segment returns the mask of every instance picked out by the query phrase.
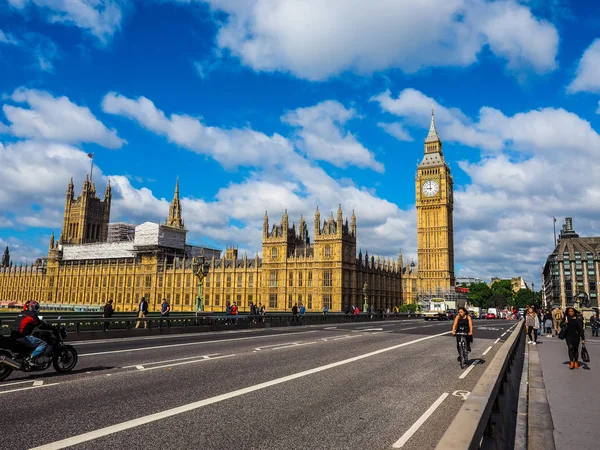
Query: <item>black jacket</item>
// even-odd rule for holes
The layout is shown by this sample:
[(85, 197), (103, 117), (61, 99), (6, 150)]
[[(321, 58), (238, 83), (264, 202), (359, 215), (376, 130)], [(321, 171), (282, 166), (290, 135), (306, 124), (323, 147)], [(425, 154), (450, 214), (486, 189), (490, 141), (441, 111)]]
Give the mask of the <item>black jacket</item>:
[(583, 320), (582, 316), (576, 316), (574, 317), (567, 317), (564, 322), (562, 326), (566, 326), (566, 340), (572, 340), (580, 338), (581, 340), (585, 340), (584, 331)]
[(149, 313), (148, 312), (148, 302), (144, 300), (144, 301), (141, 302), (139, 307), (138, 310), (139, 311), (141, 310), (145, 314)]
[(104, 308), (103, 316), (104, 318), (108, 318), (112, 317), (114, 311), (112, 305), (108, 303), (107, 303)]
[(47, 329), (52, 328), (46, 322), (42, 321), (36, 313), (31, 311), (22, 311), (17, 317), (11, 328), (11, 336), (14, 338), (20, 338), (31, 335), (36, 328)]

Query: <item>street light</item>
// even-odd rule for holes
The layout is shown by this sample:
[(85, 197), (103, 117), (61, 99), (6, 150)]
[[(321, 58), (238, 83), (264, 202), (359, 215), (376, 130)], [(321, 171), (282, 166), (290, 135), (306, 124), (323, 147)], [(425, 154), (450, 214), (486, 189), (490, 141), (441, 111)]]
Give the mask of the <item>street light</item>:
[(197, 278), (197, 292), (196, 303), (195, 307), (196, 311), (204, 311), (203, 298), (203, 294), (204, 280), (209, 272), (210, 266), (210, 262), (205, 259), (204, 256), (200, 256), (193, 259), (192, 266), (194, 274)]

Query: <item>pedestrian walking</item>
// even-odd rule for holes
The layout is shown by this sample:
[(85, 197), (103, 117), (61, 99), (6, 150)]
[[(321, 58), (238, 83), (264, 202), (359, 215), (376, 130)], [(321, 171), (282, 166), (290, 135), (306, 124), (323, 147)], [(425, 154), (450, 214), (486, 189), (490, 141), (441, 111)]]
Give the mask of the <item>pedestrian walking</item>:
[(600, 313), (597, 311), (590, 319), (590, 325), (592, 329), (592, 336), (599, 337), (600, 325)]
[(579, 369), (579, 364), (578, 360), (579, 356), (579, 345), (585, 343), (584, 329), (583, 324), (583, 319), (575, 308), (571, 307), (568, 307), (566, 316), (560, 328), (564, 327), (564, 333), (561, 328), (561, 334), (563, 334), (568, 347), (569, 359), (570, 360), (569, 367), (571, 369)]
[(296, 303), (295, 303), (292, 308), (293, 321), (298, 321), (298, 307)]
[[(145, 297), (141, 297), (140, 303), (138, 307), (138, 316), (137, 314), (138, 319), (142, 318), (146, 318), (146, 317), (148, 313), (148, 303), (145, 299)], [(141, 322), (139, 319), (136, 324), (136, 329), (139, 328)], [(144, 322), (144, 328), (147, 328), (147, 323), (144, 319), (143, 324)]]
[(540, 327), (540, 322), (538, 316), (535, 311), (533, 307), (530, 307), (527, 312), (525, 320), (525, 324), (527, 328), (527, 332), (529, 339), (528, 343), (533, 345), (537, 345), (537, 331)]
[[(102, 317), (106, 319), (110, 319), (112, 316), (114, 312), (113, 305), (112, 307), (113, 300), (109, 299), (106, 305), (104, 306), (103, 315)], [(109, 322), (104, 320), (103, 325), (103, 331), (107, 331), (109, 327)]]
[(306, 308), (304, 304), (302, 302), (299, 309), (300, 319), (303, 319), (306, 311)]
[(546, 336), (547, 337), (552, 337), (552, 314), (550, 310), (548, 309), (544, 315), (543, 319)]
[(558, 336), (560, 332), (560, 326), (563, 320), (564, 316), (562, 311), (560, 307), (557, 306), (554, 310), (553, 313), (553, 327), (556, 334)]
[[(168, 319), (170, 311), (170, 306), (166, 298), (164, 298), (161, 307), (161, 312), (160, 310), (161, 316), (161, 322), (160, 326), (162, 327), (164, 319)], [(170, 327), (170, 322), (171, 321), (167, 320), (167, 326)]]

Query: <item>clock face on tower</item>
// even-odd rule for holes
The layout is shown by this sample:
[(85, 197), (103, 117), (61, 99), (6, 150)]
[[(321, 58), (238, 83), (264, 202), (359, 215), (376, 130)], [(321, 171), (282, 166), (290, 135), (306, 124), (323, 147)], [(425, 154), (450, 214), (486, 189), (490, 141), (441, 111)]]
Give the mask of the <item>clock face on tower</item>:
[(422, 184), (422, 191), (423, 195), (427, 197), (431, 197), (435, 196), (438, 192), (439, 190), (439, 186), (437, 182), (433, 180), (429, 180)]

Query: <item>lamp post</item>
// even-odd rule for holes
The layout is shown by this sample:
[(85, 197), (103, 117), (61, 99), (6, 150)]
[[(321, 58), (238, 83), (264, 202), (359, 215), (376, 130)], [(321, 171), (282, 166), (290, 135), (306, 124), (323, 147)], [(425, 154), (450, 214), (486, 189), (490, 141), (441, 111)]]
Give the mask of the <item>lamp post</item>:
[(196, 311), (204, 311), (203, 297), (203, 293), (204, 281), (209, 271), (210, 266), (210, 262), (206, 260), (203, 256), (199, 256), (201, 257), (194, 258), (192, 265), (194, 274), (197, 279), (197, 294), (195, 307)]
[(367, 296), (368, 285), (366, 281), (363, 286), (363, 297), (364, 301), (363, 308), (363, 312), (367, 312), (368, 306), (368, 294)]

